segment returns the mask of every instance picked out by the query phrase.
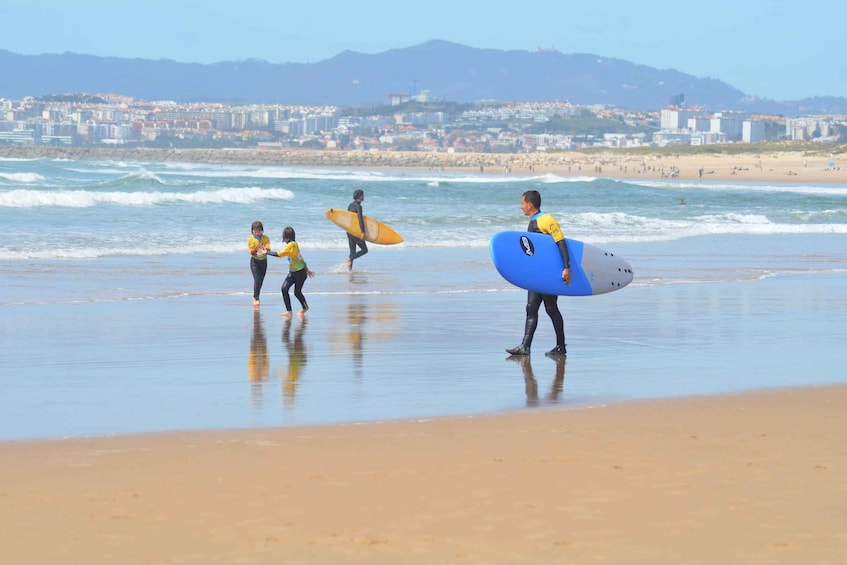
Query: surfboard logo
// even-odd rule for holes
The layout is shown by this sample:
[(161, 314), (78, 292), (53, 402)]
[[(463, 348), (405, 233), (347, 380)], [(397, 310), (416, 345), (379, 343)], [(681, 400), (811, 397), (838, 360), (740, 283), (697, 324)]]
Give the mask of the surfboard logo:
[(521, 236), (520, 241), (523, 252), (528, 256), (534, 256), (534, 246), (532, 242), (529, 238), (525, 236)]

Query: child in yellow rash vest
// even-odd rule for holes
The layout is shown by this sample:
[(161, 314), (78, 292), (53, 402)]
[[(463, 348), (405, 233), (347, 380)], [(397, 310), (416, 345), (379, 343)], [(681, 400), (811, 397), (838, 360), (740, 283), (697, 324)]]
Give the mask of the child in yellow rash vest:
[(253, 295), (253, 301), (254, 307), (258, 307), (260, 303), (260, 294), (267, 269), (267, 262), (266, 257), (271, 248), (271, 244), (269, 238), (263, 234), (263, 225), (261, 221), (253, 221), (251, 228), (252, 234), (247, 241), (248, 249), (251, 255), (250, 266), (252, 275), (254, 280)]
[(292, 315), (292, 308), (289, 294), (289, 290), (294, 286), (294, 295), (301, 304), (301, 309), (298, 313), (298, 319), (303, 320), (309, 308), (302, 289), (307, 277), (313, 277), (315, 273), (309, 270), (306, 263), (301, 254), (299, 246), (295, 239), (295, 230), (289, 226), (283, 229), (282, 238), (285, 245), (282, 251), (277, 252), (269, 251), (267, 254), (278, 257), (287, 257), (289, 261), (289, 272), (281, 288), (282, 294), (286, 309), (282, 316), (285, 320), (290, 320)]

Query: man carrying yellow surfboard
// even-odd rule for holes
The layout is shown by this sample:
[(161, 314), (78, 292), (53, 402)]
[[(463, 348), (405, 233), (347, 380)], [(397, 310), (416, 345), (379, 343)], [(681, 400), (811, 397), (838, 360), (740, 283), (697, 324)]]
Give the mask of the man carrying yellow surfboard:
[(353, 261), (358, 258), (366, 254), (368, 250), (365, 238), (366, 231), (362, 205), (364, 198), (364, 192), (360, 189), (356, 189), (353, 194), (353, 200), (347, 210), (357, 215), (359, 226), (363, 235), (359, 238), (347, 232), (347, 236), (350, 253), (346, 261), (349, 271), (352, 271)]

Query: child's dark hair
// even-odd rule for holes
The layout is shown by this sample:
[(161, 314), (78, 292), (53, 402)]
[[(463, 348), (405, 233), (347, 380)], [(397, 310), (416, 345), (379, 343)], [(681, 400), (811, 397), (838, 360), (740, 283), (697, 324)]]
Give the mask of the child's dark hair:
[(261, 221), (254, 221), (251, 226), (251, 231), (257, 229), (264, 231), (263, 225)]
[(295, 241), (295, 231), (292, 226), (288, 226), (283, 229), (282, 235), (282, 239), (286, 242)]
[(360, 189), (356, 189), (353, 194), (353, 199), (355, 200), (363, 196), (364, 196), (364, 194), (363, 190)]

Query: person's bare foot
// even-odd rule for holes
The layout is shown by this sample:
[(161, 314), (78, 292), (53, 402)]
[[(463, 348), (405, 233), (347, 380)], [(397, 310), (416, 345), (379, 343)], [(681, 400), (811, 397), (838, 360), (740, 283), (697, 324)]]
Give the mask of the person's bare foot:
[(298, 313), (298, 317), (301, 321), (305, 320), (305, 314), (308, 310), (309, 308), (308, 306), (304, 306)]
[(352, 260), (349, 258), (345, 259), (345, 261), (348, 271), (352, 271)]
[(260, 302), (259, 300), (254, 298), (253, 300), (253, 304), (254, 308), (256, 308), (260, 306)]
[(290, 311), (285, 311), (287, 312), (283, 312), (280, 316), (285, 320), (291, 320), (292, 316), (292, 312)]

